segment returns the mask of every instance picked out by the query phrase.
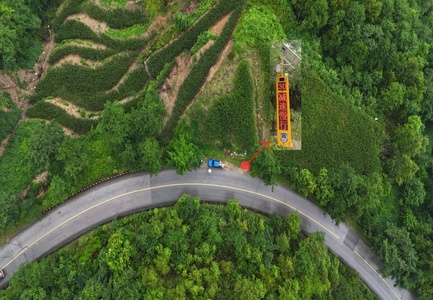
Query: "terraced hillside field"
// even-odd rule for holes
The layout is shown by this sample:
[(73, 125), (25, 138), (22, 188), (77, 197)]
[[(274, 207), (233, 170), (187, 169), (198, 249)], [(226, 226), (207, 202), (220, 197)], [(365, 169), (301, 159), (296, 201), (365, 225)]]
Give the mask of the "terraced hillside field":
[(162, 138), (168, 143), (178, 122), (197, 94), (212, 77), (221, 63), (221, 56), (227, 54), (232, 34), (241, 14), (242, 1), (171, 1), (170, 5), (162, 6), (158, 9), (141, 2), (134, 4), (117, 1), (101, 1), (80, 0), (63, 2), (53, 21), (55, 45), (48, 59), (49, 67), (30, 99), (32, 105), (27, 112), (28, 117), (55, 120), (63, 126), (78, 134), (85, 133), (95, 126), (106, 103), (117, 101), (128, 110), (142, 100), (151, 81), (156, 81), (151, 89), (156, 89), (167, 111)]

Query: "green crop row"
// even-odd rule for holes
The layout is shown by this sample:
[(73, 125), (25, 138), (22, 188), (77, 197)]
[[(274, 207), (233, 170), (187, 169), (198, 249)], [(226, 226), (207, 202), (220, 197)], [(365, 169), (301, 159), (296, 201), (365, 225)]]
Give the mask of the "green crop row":
[(142, 90), (148, 81), (148, 76), (144, 66), (141, 66), (129, 74), (122, 84), (116, 89), (107, 93), (105, 92), (100, 92), (92, 95), (88, 95), (83, 101), (83, 106), (90, 110), (102, 110), (106, 102), (119, 101), (127, 97), (132, 96)]
[(119, 51), (138, 51), (144, 48), (148, 42), (148, 41), (152, 39), (156, 33), (155, 33), (151, 35), (147, 38), (148, 39), (142, 38), (119, 39), (113, 38), (105, 34), (101, 34), (97, 40), (97, 42), (99, 42), (105, 45), (110, 48), (112, 48)]
[(142, 38), (120, 39), (116, 39), (111, 37), (106, 34), (101, 34), (99, 35), (94, 32), (87, 26), (81, 22), (74, 20), (67, 20), (59, 29), (56, 34), (55, 38), (56, 42), (60, 42), (64, 40), (73, 39), (79, 39), (90, 40), (96, 43), (100, 43), (110, 48), (112, 48), (118, 51), (137, 51), (141, 49), (146, 45), (149, 40), (153, 38), (153, 34), (146, 39)]
[(149, 78), (144, 66), (141, 66), (129, 74), (122, 84), (116, 89), (107, 93), (105, 92), (99, 92), (88, 96), (82, 99), (82, 102), (78, 102), (77, 104), (86, 108), (90, 110), (102, 110), (106, 102), (119, 101), (127, 97), (132, 96), (141, 91), (147, 83)]
[(73, 102), (87, 109), (91, 109), (95, 106), (88, 99), (99, 93), (105, 93), (105, 91), (110, 89), (118, 83), (127, 71), (129, 67), (133, 62), (136, 57), (136, 53), (130, 52), (125, 54), (115, 56), (100, 67), (95, 69), (70, 64), (66, 64), (58, 68), (50, 69), (47, 74), (37, 87), (37, 92), (29, 100), (34, 103), (50, 96), (58, 96)]
[(208, 29), (218, 20), (228, 13), (241, 5), (244, 1), (221, 0), (218, 4), (213, 7), (208, 13), (201, 18), (188, 30), (176, 40), (150, 57), (147, 63), (151, 76), (154, 77), (158, 75), (166, 62), (172, 60), (186, 50), (190, 50), (196, 42), (199, 35), (200, 34)]
[(56, 32), (55, 39), (56, 42), (61, 42), (62, 40), (78, 38), (81, 39), (86, 39), (94, 41), (98, 41), (99, 39), (98, 35), (94, 32), (87, 26), (81, 22), (77, 20), (66, 20), (60, 27)]
[(57, 33), (60, 28), (65, 20), (68, 16), (79, 12), (81, 11), (81, 4), (86, 0), (66, 0), (55, 16), (52, 21), (52, 26), (54, 31)]
[(138, 92), (134, 94), (136, 95), (132, 98), (132, 99), (125, 103), (123, 105), (124, 110), (126, 113), (130, 113), (134, 107), (135, 110), (137, 108), (139, 103), (145, 98), (146, 90), (144, 89)]
[(115, 9), (104, 9), (96, 5), (92, 2), (88, 2), (83, 5), (82, 8), (84, 12), (94, 19), (105, 22), (107, 23), (108, 27), (115, 29), (120, 29), (131, 26), (137, 24), (142, 24), (146, 22), (146, 18), (143, 12), (139, 10), (129, 11), (131, 10), (117, 8)]
[(180, 117), (190, 103), (203, 85), (206, 79), (210, 69), (216, 62), (221, 52), (231, 36), (237, 21), (240, 16), (242, 10), (239, 8), (233, 12), (223, 30), (221, 34), (216, 41), (201, 57), (198, 63), (195, 64), (179, 89), (177, 98), (170, 118), (162, 134), (162, 143), (168, 143), (170, 140)]
[(173, 68), (175, 64), (175, 60), (173, 60), (171, 61), (166, 63), (163, 68), (159, 75), (157, 76), (156, 80), (157, 84), (156, 86), (157, 88), (161, 88), (161, 87), (165, 81), (165, 80), (170, 73)]
[(39, 118), (49, 120), (54, 120), (63, 126), (68, 128), (79, 134), (83, 134), (87, 132), (94, 126), (96, 126), (97, 122), (96, 120), (86, 119), (79, 119), (72, 116), (68, 114), (62, 109), (53, 104), (43, 101), (39, 102), (28, 109), (26, 113), (28, 117), (35, 118)]
[(116, 51), (112, 49), (96, 49), (85, 47), (74, 45), (66, 45), (55, 49), (51, 54), (49, 58), (49, 63), (54, 64), (62, 58), (68, 55), (72, 54), (76, 54), (85, 59), (97, 61), (101, 61), (107, 58), (116, 54)]

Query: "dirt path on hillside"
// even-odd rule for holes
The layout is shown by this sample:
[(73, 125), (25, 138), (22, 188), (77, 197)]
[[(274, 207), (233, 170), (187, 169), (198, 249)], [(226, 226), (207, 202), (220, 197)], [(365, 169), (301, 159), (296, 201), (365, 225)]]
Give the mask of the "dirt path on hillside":
[(93, 31), (98, 34), (99, 34), (103, 33), (107, 31), (108, 27), (107, 23), (96, 20), (92, 18), (86, 14), (82, 13), (76, 13), (78, 14), (74, 14), (67, 17), (66, 20), (76, 20), (80, 22), (81, 22), (88, 27)]
[(155, 33), (161, 32), (167, 28), (169, 23), (169, 17), (172, 15), (170, 14), (169, 13), (167, 17), (164, 17), (159, 15), (155, 17), (155, 18), (149, 26), (147, 30), (142, 34), (142, 38), (147, 38), (152, 35), (153, 32), (157, 32)]
[(103, 44), (96, 43), (90, 40), (85, 40), (79, 39), (80, 42), (74, 41), (72, 41), (64, 44), (63, 45), (58, 47), (62, 47), (65, 45), (73, 46), (77, 46), (86, 48), (90, 48), (94, 49), (101, 50), (107, 49), (107, 47)]
[(218, 35), (219, 36), (221, 34), (224, 27), (229, 19), (231, 15), (231, 13), (228, 14), (222, 18), (216, 23), (212, 26), (211, 26), (210, 30), (214, 35)]
[(180, 87), (183, 83), (185, 79), (188, 75), (190, 70), (190, 55), (189, 53), (183, 56), (181, 55), (176, 58), (176, 62), (170, 73), (167, 77), (165, 81), (160, 90), (160, 96), (166, 108), (167, 112), (166, 121), (170, 116), (176, 101), (177, 95)]
[[(175, 65), (162, 86), (160, 92), (160, 96), (163, 101), (168, 113), (166, 119), (167, 120), (170, 116), (176, 101), (179, 89), (188, 75), (193, 64), (193, 58), (195, 55), (195, 61), (198, 62), (202, 54), (213, 45), (215, 41), (209, 40), (193, 57), (189, 54), (177, 56)], [(225, 47), (219, 57), (216, 64), (210, 69), (208, 76), (204, 84), (199, 91), (212, 79), (214, 75), (221, 65), (222, 62), (230, 51), (232, 46), (232, 40)], [(210, 29), (213, 34), (220, 35), (230, 16), (230, 14), (228, 14), (215, 23)], [(185, 109), (188, 110), (189, 106)]]
[(52, 65), (53, 68), (57, 68), (61, 66), (63, 64), (67, 64), (67, 63), (75, 65), (85, 66), (93, 68), (95, 68), (102, 65), (102, 63), (100, 62), (82, 58), (80, 55), (74, 54), (68, 54), (62, 58)]
[[(99, 116), (95, 116), (89, 117), (89, 114), (95, 114), (99, 112), (86, 110), (76, 105), (71, 102), (65, 100), (58, 97), (57, 97), (53, 99), (43, 100), (49, 103), (53, 104), (60, 108), (64, 110), (70, 115), (76, 118), (81, 119), (85, 118), (90, 119), (97, 119), (101, 118)], [(83, 114), (79, 111), (84, 112), (84, 117), (81, 115)]]
[(73, 54), (69, 54), (63, 57), (51, 66), (54, 68), (60, 67), (61, 65), (65, 63), (69, 63), (75, 65), (82, 65), (81, 62), (81, 58), (79, 55)]

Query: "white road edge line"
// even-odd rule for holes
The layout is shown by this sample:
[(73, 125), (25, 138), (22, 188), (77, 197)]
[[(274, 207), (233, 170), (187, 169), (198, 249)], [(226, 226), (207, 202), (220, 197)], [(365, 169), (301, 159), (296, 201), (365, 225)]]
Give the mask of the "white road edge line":
[(394, 290), (386, 281), (381, 275), (381, 274), (377, 272), (375, 268), (369, 263), (355, 250), (353, 252), (362, 260), (377, 274), (388, 287), (393, 293), (397, 298), (397, 299), (401, 299), (397, 293)]

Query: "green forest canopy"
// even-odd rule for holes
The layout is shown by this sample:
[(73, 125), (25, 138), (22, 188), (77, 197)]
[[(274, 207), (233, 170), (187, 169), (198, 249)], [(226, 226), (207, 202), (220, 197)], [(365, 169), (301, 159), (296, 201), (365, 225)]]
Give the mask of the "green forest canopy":
[(311, 299), (317, 297), (325, 299), (375, 299), (371, 292), (357, 279), (357, 274), (340, 263), (337, 257), (329, 253), (324, 243), (324, 234), (318, 232), (305, 237), (300, 234), (300, 217), (294, 212), (284, 218), (274, 215), (267, 217), (249, 211), (240, 207), (236, 200), (229, 200), (226, 206), (199, 203), (199, 199), (184, 194), (172, 208), (157, 208), (103, 225), (70, 245), (43, 259), (24, 266), (13, 276), (7, 289), (0, 291), (0, 299), (45, 298), (77, 299), (197, 299)]

